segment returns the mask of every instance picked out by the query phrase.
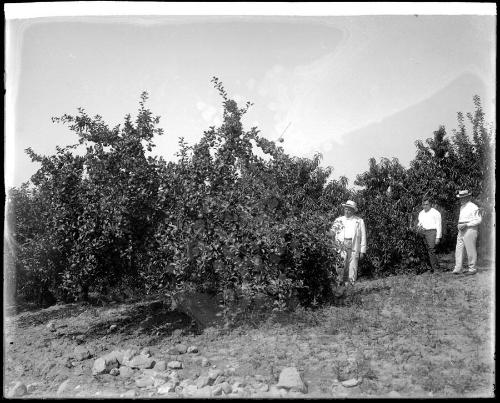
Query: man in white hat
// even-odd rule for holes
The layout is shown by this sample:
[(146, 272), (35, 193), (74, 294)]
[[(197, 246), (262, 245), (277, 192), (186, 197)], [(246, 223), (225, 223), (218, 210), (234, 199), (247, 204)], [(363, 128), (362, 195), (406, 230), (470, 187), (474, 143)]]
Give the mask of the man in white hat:
[(336, 270), (339, 284), (354, 284), (357, 278), (358, 264), (360, 258), (363, 258), (366, 253), (367, 242), (365, 225), (364, 220), (355, 214), (357, 211), (357, 204), (353, 201), (349, 200), (345, 203), (341, 205), (344, 207), (344, 215), (335, 220), (331, 230), (334, 233), (336, 241), (341, 245), (341, 255), (343, 259), (343, 265)]
[(456, 197), (460, 199), (460, 212), (459, 216), (457, 241), (455, 255), (455, 267), (452, 273), (457, 274), (462, 272), (464, 246), (467, 253), (468, 261), (468, 270), (464, 273), (470, 275), (476, 274), (477, 270), (476, 265), (477, 259), (476, 242), (478, 234), (478, 227), (482, 220), (478, 205), (471, 202), (472, 194), (467, 190), (460, 190)]

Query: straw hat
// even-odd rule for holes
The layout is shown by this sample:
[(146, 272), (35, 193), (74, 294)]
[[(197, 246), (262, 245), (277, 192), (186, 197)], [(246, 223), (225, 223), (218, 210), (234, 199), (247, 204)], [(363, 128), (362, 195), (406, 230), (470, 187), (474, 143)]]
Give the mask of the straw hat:
[(357, 205), (354, 201), (350, 200), (346, 201), (348, 202), (342, 204), (343, 207), (347, 207), (352, 208), (356, 213), (357, 211)]
[(470, 196), (473, 194), (468, 190), (460, 190), (457, 195), (456, 197), (459, 198), (468, 197), (466, 196)]

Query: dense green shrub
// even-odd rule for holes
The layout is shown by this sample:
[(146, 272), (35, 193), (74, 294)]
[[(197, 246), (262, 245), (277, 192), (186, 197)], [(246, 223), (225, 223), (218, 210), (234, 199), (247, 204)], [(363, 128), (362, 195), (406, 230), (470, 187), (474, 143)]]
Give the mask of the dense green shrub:
[(15, 269), (6, 273), (16, 292), (41, 304), (54, 297), (67, 301), (86, 297), (90, 291), (104, 292), (112, 288), (125, 288), (147, 293), (158, 292), (167, 293), (193, 289), (222, 295), (227, 304), (245, 294), (250, 297), (265, 294), (273, 299), (278, 310), (297, 302), (305, 306), (320, 304), (330, 300), (339, 257), (334, 240), (327, 234), (335, 218), (343, 214), (341, 204), (349, 198), (357, 201), (368, 230), (368, 256), (361, 265), (361, 274), (383, 274), (423, 270), (427, 266), (425, 248), (414, 227), (422, 197), (426, 192), (433, 197), (445, 217), (445, 249), (454, 247), (457, 208), (455, 193), (459, 188), (471, 188), (478, 196), (486, 217), (483, 227), (492, 227), (494, 174), (491, 167), (494, 132), (486, 127), (479, 99), (475, 97), (476, 112), (468, 115), (473, 131), (469, 136), (459, 114), (459, 129), (450, 140), (442, 126), (427, 143), (417, 142), (417, 155), (407, 170), (395, 159), (370, 160), (369, 170), (359, 175), (356, 181), (361, 190), (348, 189), (347, 179), (329, 180), (331, 168), (322, 168), (320, 154), (310, 158), (291, 157), (275, 143), (261, 136), (256, 127), (244, 131), (241, 119), (251, 104), (241, 108), (229, 97), (219, 80), (214, 77), (213, 82), (222, 99), (224, 111), (221, 127), (210, 127), (196, 144), (188, 145), (181, 137), (176, 162), (166, 162), (162, 158), (147, 156), (154, 146), (154, 136), (163, 134), (158, 127), (159, 120), (146, 108), (147, 94), (142, 94), (137, 117), (134, 121), (128, 114), (123, 125), (109, 128), (98, 115), (92, 118), (81, 108), (76, 116), (66, 115), (53, 120), (67, 125), (78, 137), (78, 143), (64, 148), (57, 147), (56, 155), (42, 157), (28, 148), (29, 157), (42, 165), (27, 184), (8, 192), (9, 262)]
[[(196, 145), (189, 146), (181, 139), (177, 162), (167, 163), (160, 158), (146, 157), (146, 150), (151, 151), (158, 121), (145, 106), (147, 95), (143, 94), (137, 119), (126, 116), (124, 126), (110, 129), (99, 116), (90, 117), (81, 108), (77, 116), (65, 115), (55, 120), (66, 124), (78, 135), (79, 143), (86, 149), (82, 156), (74, 150), (78, 145), (57, 149), (57, 154), (50, 157), (39, 156), (30, 149), (27, 153), (42, 166), (32, 179), (34, 187), (32, 199), (43, 205), (43, 213), (24, 227), (18, 221), (14, 236), (22, 242), (22, 252), (17, 255), (18, 265), (38, 282), (40, 278), (33, 275), (40, 269), (54, 291), (64, 300), (87, 295), (90, 290), (104, 290), (126, 280), (147, 292), (191, 289), (236, 296), (245, 288), (252, 293), (265, 293), (274, 299), (278, 307), (283, 308), (295, 296), (304, 305), (328, 300), (337, 257), (332, 240), (326, 236), (330, 223), (320, 206), (330, 169), (321, 168), (319, 155), (313, 159), (289, 157), (275, 143), (260, 137), (257, 128), (245, 132), (240, 119), (250, 105), (241, 109), (230, 99), (219, 81), (213, 81), (223, 100), (224, 118), (220, 128), (210, 127)], [(259, 148), (271, 158), (266, 160), (256, 155), (255, 148)], [(346, 189), (334, 181), (327, 189)]]
[(362, 187), (354, 197), (358, 200), (366, 221), (369, 238), (368, 258), (364, 265), (370, 273), (374, 274), (402, 272), (406, 271), (421, 272), (428, 267), (426, 252), (422, 239), (415, 230), (423, 196), (430, 196), (436, 207), (442, 214), (443, 238), (438, 250), (448, 252), (455, 250), (459, 205), (456, 195), (459, 189), (470, 189), (476, 197), (475, 202), (481, 207), (483, 214), (483, 222), (480, 227), (479, 254), (485, 256), (491, 254), (492, 238), (494, 234), (494, 130), (486, 125), (480, 99), (476, 96), (474, 100), (475, 112), (467, 114), (470, 129), (468, 130), (462, 113), (458, 113), (458, 126), (450, 140), (443, 125), (433, 133), (433, 137), (426, 140), (425, 144), (421, 141), (416, 142), (417, 152), (408, 169), (403, 168), (396, 159), (390, 160), (383, 158), (378, 164), (374, 159), (370, 160), (369, 170), (358, 176), (356, 183)]

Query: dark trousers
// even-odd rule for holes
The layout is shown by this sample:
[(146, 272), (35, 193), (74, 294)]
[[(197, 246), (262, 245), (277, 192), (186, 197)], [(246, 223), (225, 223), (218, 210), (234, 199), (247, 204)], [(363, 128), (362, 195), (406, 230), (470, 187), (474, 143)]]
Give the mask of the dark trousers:
[(424, 239), (428, 252), (428, 254), (432, 270), (436, 271), (437, 270), (439, 269), (439, 265), (435, 250), (436, 244), (435, 246), (436, 235), (437, 231), (434, 229), (430, 230), (424, 230), (423, 233)]

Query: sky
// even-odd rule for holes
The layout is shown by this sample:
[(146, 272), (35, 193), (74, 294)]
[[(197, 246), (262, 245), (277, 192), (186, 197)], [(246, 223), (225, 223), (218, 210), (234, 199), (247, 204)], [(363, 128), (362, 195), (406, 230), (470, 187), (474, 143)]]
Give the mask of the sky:
[(57, 147), (76, 143), (77, 136), (63, 125), (52, 123), (51, 117), (77, 113), (77, 108), (82, 107), (91, 115), (100, 115), (112, 127), (123, 122), (125, 114), (136, 115), (141, 92), (149, 92), (148, 108), (161, 117), (160, 125), (166, 133), (155, 140), (155, 154), (174, 161), (180, 136), (193, 145), (210, 126), (220, 124), (222, 119), (222, 101), (210, 80), (215, 75), (221, 80), (230, 97), (243, 105), (247, 100), (254, 104), (242, 120), (246, 129), (256, 125), (264, 137), (274, 141), (283, 134), (285, 151), (291, 155), (309, 157), (318, 152), (323, 155), (322, 166), (333, 166), (333, 178), (346, 175), (352, 185), (356, 175), (368, 170), (368, 158), (398, 158), (405, 167), (415, 155), (415, 141), (428, 139), (443, 124), (450, 133), (456, 126), (457, 112), (473, 112), (473, 95), (480, 95), (489, 121), (494, 122), (496, 77), (496, 11), (487, 15), (453, 15), (456, 10), (446, 9), (439, 15), (423, 15), (408, 9), (404, 15), (334, 15), (327, 6), (323, 14), (307, 15), (287, 14), (285, 6), (282, 15), (246, 15), (233, 10), (230, 15), (198, 15), (194, 8), (182, 15), (103, 15), (81, 16), (63, 15), (32, 18), (17, 15), (6, 20), (6, 120), (5, 185), (20, 186), (40, 167), (23, 152), (28, 147), (41, 154), (54, 155)]

